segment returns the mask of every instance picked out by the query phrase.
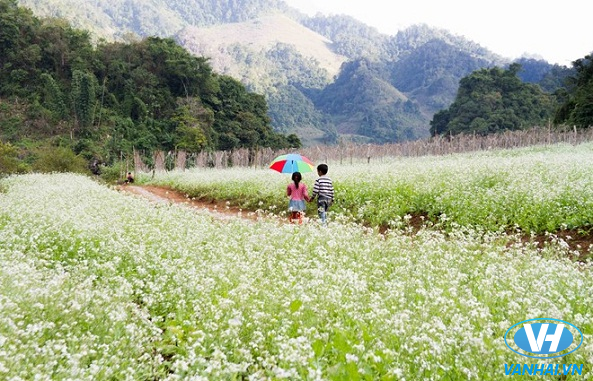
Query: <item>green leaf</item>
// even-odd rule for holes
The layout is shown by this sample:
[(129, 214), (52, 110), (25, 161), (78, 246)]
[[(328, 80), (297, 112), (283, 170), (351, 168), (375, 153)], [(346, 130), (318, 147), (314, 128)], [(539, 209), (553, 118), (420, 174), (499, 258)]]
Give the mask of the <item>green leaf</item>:
[(297, 299), (295, 300), (293, 300), (290, 304), (290, 309), (292, 313), (293, 313), (299, 310), (303, 303), (301, 300)]
[(312, 348), (314, 352), (316, 357), (321, 357), (324, 352), (325, 346), (325, 342), (319, 339), (315, 341), (314, 341), (312, 345)]

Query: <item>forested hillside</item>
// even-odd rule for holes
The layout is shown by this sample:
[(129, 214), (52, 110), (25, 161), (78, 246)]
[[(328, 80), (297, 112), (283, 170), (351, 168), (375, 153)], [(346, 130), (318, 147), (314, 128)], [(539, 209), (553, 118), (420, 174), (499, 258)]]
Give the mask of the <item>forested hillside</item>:
[[(306, 145), (330, 144), (342, 139), (377, 143), (398, 141), (428, 136), (430, 123), (435, 113), (450, 106), (455, 98), (460, 80), (476, 70), (496, 67), (507, 68), (510, 61), (462, 37), (424, 25), (415, 25), (392, 36), (385, 35), (351, 17), (341, 15), (308, 17), (289, 7), (282, 0), (154, 0), (149, 3), (133, 0), (118, 2), (107, 0), (80, 3), (73, 0), (19, 0), (40, 15), (63, 17), (92, 31), (92, 38), (130, 42), (146, 36), (171, 36), (182, 46), (198, 57), (207, 57), (214, 72), (238, 79), (248, 90), (264, 95), (269, 107), (270, 124), (276, 131), (297, 134)], [(519, 76), (524, 81), (540, 85), (545, 92), (552, 93), (561, 87), (569, 69), (535, 60), (521, 60), (522, 66)], [(365, 81), (352, 76), (354, 67), (363, 72)], [(350, 107), (353, 98), (362, 102)]]
[(529, 128), (535, 126), (548, 126), (558, 105), (554, 97), (542, 91), (539, 86), (522, 82), (517, 75), (521, 68), (521, 64), (513, 64), (506, 70), (495, 68), (478, 70), (461, 80), (457, 97), (450, 107), (435, 114), (434, 118), (431, 124), (431, 131), (432, 135), (443, 134), (476, 133), (484, 135), (505, 130), (516, 130)]
[(190, 25), (199, 26), (205, 26), (223, 23), (231, 23), (249, 20), (257, 17), (271, 9), (289, 9), (281, 0), (249, 0), (248, 4), (244, 1), (229, 0), (225, 1), (215, 0), (127, 0), (123, 1), (111, 0), (84, 1), (76, 0), (19, 0), (19, 4), (33, 9), (37, 15), (48, 17), (60, 17), (69, 20), (75, 28), (87, 29), (93, 31), (98, 37), (110, 40), (122, 38), (131, 33), (143, 37), (153, 36), (170, 37), (186, 26)]
[[(500, 68), (482, 69), (474, 72), (461, 80), (456, 98), (449, 108), (439, 111), (431, 122), (431, 135), (438, 135), (469, 133), (474, 133), (483, 135), (508, 130), (518, 130), (538, 126), (546, 128), (564, 126), (571, 128), (590, 128), (593, 123), (593, 57), (589, 55), (575, 61), (572, 69), (554, 67), (552, 71), (541, 70), (539, 74), (532, 68), (531, 73), (536, 73), (529, 77), (525, 74), (525, 67), (530, 65), (542, 67), (538, 62), (530, 61), (513, 63), (505, 70)], [(553, 93), (547, 92), (546, 89), (554, 89)]]
[(268, 147), (279, 148), (298, 147), (301, 143), (296, 135), (285, 136), (272, 130), (265, 98), (261, 95), (247, 91), (244, 85), (231, 77), (214, 73), (206, 58), (193, 56), (171, 39), (152, 37), (129, 43), (117, 42), (92, 44), (88, 32), (73, 28), (61, 20), (36, 18), (28, 9), (18, 7), (15, 0), (0, 0), (0, 140), (21, 148), (32, 164), (42, 152), (64, 153), (67, 149), (85, 159), (110, 163), (119, 158), (122, 152), (131, 153), (132, 149), (152, 151), (158, 149), (166, 151), (180, 149), (192, 151)]

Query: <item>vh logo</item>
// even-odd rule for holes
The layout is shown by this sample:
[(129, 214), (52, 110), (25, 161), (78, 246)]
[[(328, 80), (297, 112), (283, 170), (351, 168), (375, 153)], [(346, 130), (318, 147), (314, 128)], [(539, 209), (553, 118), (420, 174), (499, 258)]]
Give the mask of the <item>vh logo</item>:
[[(527, 357), (540, 358), (551, 358), (564, 356), (579, 348), (582, 343), (583, 338), (582, 334), (578, 328), (570, 323), (556, 319), (539, 318), (527, 320), (514, 325), (505, 333), (505, 342), (510, 349), (519, 354)], [(513, 341), (522, 351), (533, 354), (540, 355), (536, 356), (520, 352), (510, 347), (507, 341), (507, 336), (512, 329), (517, 326), (521, 326), (514, 334)], [(570, 347), (574, 341), (574, 336), (568, 326), (572, 326), (577, 333), (581, 336), (577, 347), (570, 352), (551, 356), (544, 356), (555, 354), (563, 351)]]
[[(533, 330), (532, 324), (524, 324), (523, 329), (530, 347), (532, 353), (541, 353), (545, 354), (557, 352), (559, 344), (562, 338), (562, 334), (564, 330), (564, 324), (555, 324), (556, 328), (555, 334), (547, 335), (549, 324), (534, 324), (534, 326), (539, 326), (539, 332), (536, 340)], [(522, 340), (521, 330), (518, 331), (514, 338), (515, 343), (521, 348), (525, 342), (517, 343)], [(568, 339), (569, 335), (571, 340), (567, 340), (569, 345), (573, 342), (572, 334), (567, 330), (568, 335), (564, 335)], [(543, 350), (543, 346), (546, 341), (550, 341), (549, 349), (546, 351)]]

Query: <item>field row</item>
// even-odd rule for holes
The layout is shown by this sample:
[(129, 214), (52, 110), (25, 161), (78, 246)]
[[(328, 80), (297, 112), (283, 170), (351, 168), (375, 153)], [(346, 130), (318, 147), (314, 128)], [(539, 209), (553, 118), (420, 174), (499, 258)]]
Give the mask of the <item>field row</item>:
[[(593, 162), (593, 142), (576, 146), (563, 145), (441, 156), (389, 159), (377, 164), (331, 165), (329, 175), (333, 180), (336, 190), (336, 201), (332, 212), (358, 222), (375, 226), (400, 226), (406, 215), (421, 215), (448, 228), (457, 225), (478, 227), (491, 231), (518, 229), (533, 233), (554, 232), (563, 229), (589, 231), (593, 220), (593, 166), (586, 164)], [(155, 178), (140, 176), (141, 181), (172, 187), (196, 198), (226, 200), (248, 209), (261, 209), (283, 214), (288, 207), (284, 189), (290, 181), (290, 175), (280, 174), (268, 169), (233, 168), (220, 170), (198, 169), (157, 174)], [(317, 174), (304, 174), (304, 182), (311, 188)], [(308, 213), (314, 215), (314, 206)]]

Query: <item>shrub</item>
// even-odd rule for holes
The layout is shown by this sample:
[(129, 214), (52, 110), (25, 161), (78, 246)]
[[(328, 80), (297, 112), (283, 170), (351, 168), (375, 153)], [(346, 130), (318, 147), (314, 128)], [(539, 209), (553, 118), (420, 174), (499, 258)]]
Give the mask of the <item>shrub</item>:
[(128, 172), (125, 168), (125, 163), (121, 162), (117, 162), (112, 165), (101, 168), (101, 176), (100, 174), (101, 179), (108, 183), (112, 184), (121, 182), (125, 180), (125, 174)]
[(17, 148), (13, 146), (9, 143), (4, 143), (0, 141), (0, 175), (6, 174), (21, 173), (27, 172), (27, 168), (26, 164), (21, 161), (18, 157), (18, 152)]
[(40, 149), (37, 160), (33, 164), (33, 169), (38, 172), (68, 172), (89, 174), (89, 171), (86, 160), (80, 156), (76, 155), (70, 148), (64, 147), (44, 147)]

